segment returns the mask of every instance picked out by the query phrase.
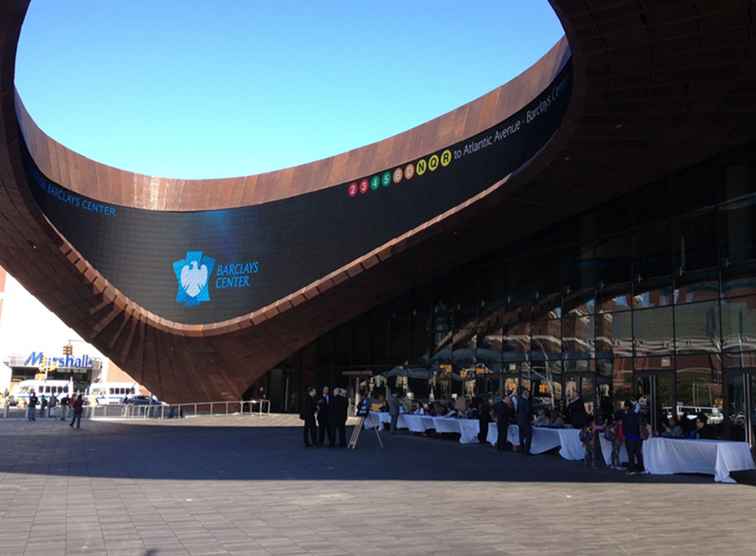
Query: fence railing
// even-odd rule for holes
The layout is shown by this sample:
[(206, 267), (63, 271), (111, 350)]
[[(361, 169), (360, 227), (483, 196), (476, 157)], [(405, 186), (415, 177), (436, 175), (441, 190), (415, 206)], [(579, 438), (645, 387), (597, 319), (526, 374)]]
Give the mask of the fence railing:
[[(175, 404), (152, 404), (148, 405), (126, 404), (84, 406), (82, 415), (83, 419), (165, 419), (188, 418), (202, 416), (256, 415), (261, 416), (270, 414), (270, 400), (256, 400), (204, 402), (198, 402)], [(26, 417), (26, 410), (11, 408), (10, 411), (0, 410), (0, 417), (21, 418)], [(63, 416), (64, 408), (59, 406), (54, 409), (54, 415), (58, 418)], [(36, 414), (38, 419), (48, 418), (47, 410), (42, 417), (41, 411), (37, 409)], [(65, 414), (68, 419), (73, 417), (71, 408), (65, 408)]]

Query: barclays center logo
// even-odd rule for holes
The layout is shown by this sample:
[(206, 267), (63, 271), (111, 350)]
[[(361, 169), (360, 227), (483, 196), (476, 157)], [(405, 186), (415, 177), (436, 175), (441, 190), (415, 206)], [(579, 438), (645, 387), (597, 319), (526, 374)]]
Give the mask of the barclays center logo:
[[(234, 261), (216, 264), (216, 260), (206, 255), (201, 251), (187, 251), (185, 258), (172, 263), (173, 271), (178, 284), (176, 299), (177, 302), (187, 307), (193, 307), (210, 300), (210, 284), (213, 283), (216, 290), (247, 288), (251, 287), (253, 282), (253, 276), (260, 271), (260, 263), (256, 260)], [(215, 269), (215, 276), (214, 283), (211, 278)]]
[(210, 301), (209, 286), (209, 280), (215, 265), (215, 260), (199, 251), (187, 251), (186, 258), (173, 262), (173, 270), (178, 283), (178, 289), (176, 297), (177, 302), (188, 307), (196, 306), (204, 302)]

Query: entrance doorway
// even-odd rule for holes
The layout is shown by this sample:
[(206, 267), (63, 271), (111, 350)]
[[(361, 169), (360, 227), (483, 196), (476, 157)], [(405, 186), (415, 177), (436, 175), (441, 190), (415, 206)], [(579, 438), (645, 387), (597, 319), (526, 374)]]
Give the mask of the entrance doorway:
[(650, 424), (653, 432), (660, 435), (663, 431), (663, 424), (674, 414), (678, 412), (674, 404), (674, 395), (675, 379), (674, 372), (667, 371), (645, 371), (636, 374), (635, 381), (636, 396), (639, 401), (642, 420)]

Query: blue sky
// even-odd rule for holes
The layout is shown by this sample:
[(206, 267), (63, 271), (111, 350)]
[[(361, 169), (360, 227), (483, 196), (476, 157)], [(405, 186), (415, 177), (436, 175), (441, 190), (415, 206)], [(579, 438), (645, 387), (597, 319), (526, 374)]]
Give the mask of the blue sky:
[(308, 3), (291, 0), (76, 0), (32, 0), (20, 39), (15, 81), (29, 112), (44, 131), (67, 146), (97, 161), (152, 175), (189, 178), (238, 176), (273, 170), (329, 156), (396, 134), (448, 111), (504, 83), (537, 60), (564, 33), (547, 0), (413, 1), (321, 1)]

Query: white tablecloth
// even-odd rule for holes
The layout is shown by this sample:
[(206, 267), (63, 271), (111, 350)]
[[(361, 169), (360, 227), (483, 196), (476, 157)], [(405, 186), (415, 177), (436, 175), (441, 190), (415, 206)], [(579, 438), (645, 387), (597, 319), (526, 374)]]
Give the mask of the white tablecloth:
[(559, 452), (562, 458), (569, 460), (581, 460), (585, 459), (585, 450), (580, 439), (580, 430), (572, 428), (561, 428), (559, 429), (546, 429), (549, 430), (555, 430), (558, 432), (561, 447)]
[(438, 433), (461, 433), (460, 428), (458, 423), (459, 419), (448, 417), (434, 417), (432, 418), (434, 430)]
[(402, 416), (408, 428), (412, 432), (418, 432), (422, 433), (425, 432), (425, 429), (421, 415), (411, 414), (406, 414)]
[[(611, 466), (612, 464), (611, 456), (612, 452), (612, 442), (611, 442), (605, 438), (603, 433), (599, 434), (601, 450), (604, 460), (607, 466)], [(623, 442), (621, 446), (619, 455), (620, 463), (628, 463), (629, 460), (626, 448), (624, 442)]]
[[(459, 419), (458, 423), (460, 430), (460, 443), (465, 444), (478, 442), (479, 426), (479, 421), (476, 419)], [(492, 427), (495, 428), (495, 423), (489, 423), (489, 436)]]
[[(363, 425), (364, 429), (368, 429), (381, 428), (383, 424), (391, 424), (391, 418), (389, 412), (375, 412), (371, 411), (365, 419)], [(399, 422), (396, 426), (400, 427)]]
[[(566, 459), (580, 459), (584, 457), (582, 446), (579, 441), (579, 431), (576, 429), (557, 429), (538, 427), (533, 427), (533, 435), (530, 452), (532, 454), (540, 454), (563, 445), (563, 441), (566, 447), (559, 453)], [(513, 424), (508, 427), (507, 436), (507, 441), (514, 446), (519, 446), (520, 442), (519, 435), (519, 426)], [(487, 440), (491, 445), (495, 445), (497, 441), (499, 431), (496, 423), (492, 421), (489, 425)]]
[(646, 470), (653, 474), (697, 473), (714, 475), (715, 482), (735, 483), (730, 476), (730, 471), (749, 470), (755, 468), (748, 443), (742, 442), (723, 441), (713, 440), (696, 440), (656, 437), (643, 441), (643, 460)]

